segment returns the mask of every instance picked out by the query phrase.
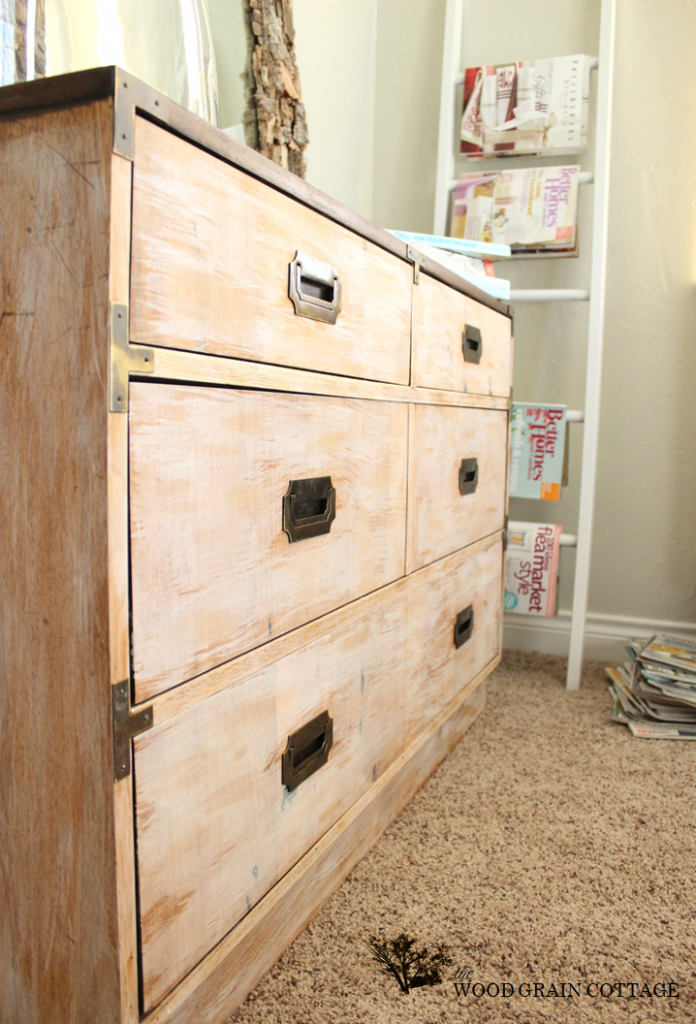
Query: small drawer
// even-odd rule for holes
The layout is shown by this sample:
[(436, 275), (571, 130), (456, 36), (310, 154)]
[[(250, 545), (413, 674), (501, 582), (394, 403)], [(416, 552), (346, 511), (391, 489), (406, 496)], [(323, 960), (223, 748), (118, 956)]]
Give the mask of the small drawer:
[(411, 571), (504, 528), (507, 436), (507, 413), (503, 411), (442, 406), (416, 405), (411, 407), (409, 431), (409, 498), (407, 571)]
[[(151, 1009), (195, 966), (386, 771), (499, 653), (502, 547), (500, 536), (405, 579), (385, 591), (383, 600), (363, 612), (358, 601), (352, 620), (254, 674), (170, 718), (134, 740), (134, 764), (141, 962), (145, 1011)], [(292, 789), (285, 783), (285, 765), (291, 756), (315, 769)], [(456, 645), (457, 620), (463, 611), (470, 626), (466, 639)]]
[(511, 320), (504, 315), (422, 273), (419, 284), (413, 288), (413, 382), (415, 386), (458, 391), (500, 397), (509, 397), (512, 377), (512, 343)]
[(418, 665), (420, 683), (413, 702), (413, 711), (418, 721), (428, 722), (444, 712), (463, 690), (500, 654), (502, 645), (502, 576), (504, 560), (502, 534), (497, 533), (420, 570), (409, 576), (409, 655)]
[(262, 362), (401, 384), (409, 384), (412, 269), (411, 265), (271, 187), (149, 122), (137, 117), (133, 185), (131, 310), (130, 327), (132, 340), (149, 345), (188, 349)]
[(135, 382), (131, 384), (129, 419), (133, 669), (136, 701), (142, 701), (398, 578), (405, 572), (407, 435), (408, 408), (405, 404), (205, 387)]

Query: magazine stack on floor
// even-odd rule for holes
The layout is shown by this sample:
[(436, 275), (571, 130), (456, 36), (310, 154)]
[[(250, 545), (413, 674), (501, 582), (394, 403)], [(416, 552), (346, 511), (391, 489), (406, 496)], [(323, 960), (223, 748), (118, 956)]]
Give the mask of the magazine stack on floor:
[(696, 643), (683, 638), (659, 633), (648, 640), (632, 639), (626, 648), (629, 658), (621, 667), (605, 669), (611, 681), (609, 689), (614, 699), (612, 715), (614, 721), (628, 725), (634, 736), (645, 738), (696, 739)]

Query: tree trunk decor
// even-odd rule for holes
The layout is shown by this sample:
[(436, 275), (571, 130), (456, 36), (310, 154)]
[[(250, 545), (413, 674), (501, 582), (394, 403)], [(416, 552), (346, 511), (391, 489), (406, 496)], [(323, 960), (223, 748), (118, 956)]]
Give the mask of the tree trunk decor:
[(304, 151), (308, 143), (305, 109), (301, 99), (301, 88), (294, 48), (294, 32), (292, 16), (292, 0), (242, 0), (247, 34), (247, 61), (244, 73), (246, 105), (244, 115), (245, 139), (248, 145), (303, 179), (306, 172)]
[(30, 17), (27, 0), (0, 0), (0, 86), (45, 77), (46, 64), (45, 21), (45, 0), (33, 0)]

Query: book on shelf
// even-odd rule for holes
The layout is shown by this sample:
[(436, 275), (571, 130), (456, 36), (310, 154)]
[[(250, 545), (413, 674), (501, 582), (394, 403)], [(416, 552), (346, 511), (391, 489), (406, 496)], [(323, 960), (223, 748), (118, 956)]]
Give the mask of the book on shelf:
[(504, 244), (487, 243), (476, 240), (455, 239), (448, 236), (440, 236), (391, 230), (390, 233), (417, 248), (424, 255), (437, 262), (487, 294), (497, 299), (508, 301), (510, 297), (510, 281), (496, 277), (493, 260), (510, 257), (510, 247)]
[(509, 496), (549, 500), (557, 500), (567, 477), (567, 455), (566, 407), (562, 405), (512, 403), (510, 419), (509, 450)]
[(577, 255), (576, 231), (579, 165), (557, 166), (462, 173), (457, 184), (451, 222), (451, 235), (462, 240), (510, 245), (512, 255), (545, 253)]
[(589, 105), (590, 56), (581, 54), (496, 65), (467, 68), (464, 74), (464, 90), (460, 150), (468, 156), (480, 157), (580, 152), (586, 148)]
[(389, 233), (422, 251), (424, 247), (434, 248), (488, 260), (496, 260), (510, 257), (511, 253), (510, 246), (506, 244), (489, 242), (476, 239), (468, 239), (398, 230), (388, 229)]
[(432, 248), (428, 246), (421, 246), (420, 251), (429, 258), (439, 263), (489, 295), (500, 300), (506, 301), (510, 300), (510, 280), (496, 277), (493, 262), (439, 248)]
[(507, 528), (507, 544), (505, 570), (505, 585), (504, 606), (506, 611), (548, 617), (557, 615), (557, 591), (561, 531), (561, 525), (510, 521)]

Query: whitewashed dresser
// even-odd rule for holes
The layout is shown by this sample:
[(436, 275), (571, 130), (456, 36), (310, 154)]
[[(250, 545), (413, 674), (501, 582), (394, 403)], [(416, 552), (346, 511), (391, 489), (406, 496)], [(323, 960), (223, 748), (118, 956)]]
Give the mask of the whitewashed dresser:
[(460, 738), (484, 705), (484, 679), (499, 661), (507, 436), (512, 349), (510, 311), (118, 69), (101, 70), (0, 89), (1, 278), (0, 357), (0, 627), (1, 713), (0, 1018), (3, 1024), (213, 1024), (236, 1007)]

